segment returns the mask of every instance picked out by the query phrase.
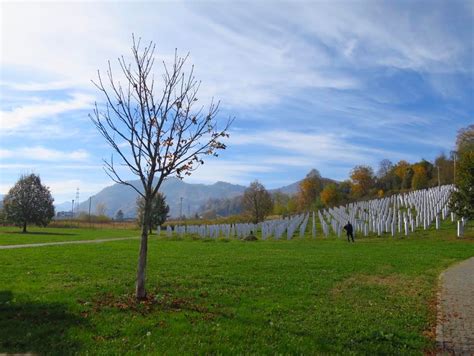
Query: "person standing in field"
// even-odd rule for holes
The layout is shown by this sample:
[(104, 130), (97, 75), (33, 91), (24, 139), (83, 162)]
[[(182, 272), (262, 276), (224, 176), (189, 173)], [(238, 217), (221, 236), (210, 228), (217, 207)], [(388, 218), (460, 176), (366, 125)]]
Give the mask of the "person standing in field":
[(345, 230), (346, 230), (348, 242), (350, 242), (350, 239), (352, 239), (352, 242), (355, 242), (353, 234), (353, 227), (349, 221), (343, 228)]

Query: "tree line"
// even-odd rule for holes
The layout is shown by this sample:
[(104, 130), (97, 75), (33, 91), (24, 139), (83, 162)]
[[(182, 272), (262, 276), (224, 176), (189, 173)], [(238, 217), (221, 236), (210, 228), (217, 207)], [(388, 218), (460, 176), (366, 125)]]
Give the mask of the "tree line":
[(452, 203), (452, 209), (458, 209), (459, 215), (467, 217), (472, 216), (474, 180), (474, 165), (473, 161), (474, 147), (474, 124), (459, 130), (456, 141), (456, 150), (447, 155), (442, 153), (435, 158), (433, 162), (422, 159), (418, 162), (410, 163), (404, 160), (394, 163), (387, 159), (383, 159), (379, 164), (376, 171), (369, 165), (357, 165), (350, 172), (349, 179), (339, 182), (325, 178), (315, 169), (311, 170), (298, 186), (297, 194), (287, 194), (280, 191), (270, 192), (258, 181), (252, 182), (242, 196), (229, 199), (214, 199), (207, 202), (205, 206), (204, 214), (206, 218), (212, 218), (231, 215), (241, 215), (255, 222), (263, 221), (267, 217), (271, 215), (285, 216), (302, 212), (310, 211), (342, 205), (355, 201), (379, 198), (399, 193), (455, 183), (460, 188), (452, 197), (459, 203)]

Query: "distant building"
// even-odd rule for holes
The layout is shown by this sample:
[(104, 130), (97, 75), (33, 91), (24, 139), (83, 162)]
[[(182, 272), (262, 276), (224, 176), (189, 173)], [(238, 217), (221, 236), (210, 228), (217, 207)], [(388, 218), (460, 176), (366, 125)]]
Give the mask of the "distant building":
[(73, 218), (73, 213), (70, 211), (60, 211), (56, 213), (56, 218), (60, 219), (64, 219)]

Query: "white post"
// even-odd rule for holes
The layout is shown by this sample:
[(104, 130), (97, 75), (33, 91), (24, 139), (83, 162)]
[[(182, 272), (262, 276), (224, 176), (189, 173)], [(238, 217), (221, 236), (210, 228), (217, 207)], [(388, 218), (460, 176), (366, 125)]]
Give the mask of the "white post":
[(457, 222), (457, 237), (462, 237), (463, 235), (463, 226), (461, 221), (459, 219)]

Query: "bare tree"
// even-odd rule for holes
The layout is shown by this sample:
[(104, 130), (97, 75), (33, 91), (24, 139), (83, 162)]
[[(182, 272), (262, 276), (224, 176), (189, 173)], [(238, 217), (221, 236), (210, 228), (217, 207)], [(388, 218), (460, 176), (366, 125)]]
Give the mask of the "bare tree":
[(242, 203), (243, 207), (246, 212), (252, 219), (255, 224), (264, 220), (266, 216), (270, 214), (273, 208), (273, 203), (272, 198), (270, 194), (260, 182), (254, 180), (250, 185), (245, 191), (242, 198)]
[[(219, 105), (212, 101), (205, 111), (203, 106), (197, 107), (199, 82), (195, 79), (192, 66), (186, 75), (185, 65), (189, 55), (181, 57), (175, 52), (173, 66), (168, 66), (163, 61), (163, 72), (161, 85), (156, 85), (153, 69), (154, 63), (155, 44), (151, 42), (143, 48), (138, 40), (132, 35), (132, 63), (128, 63), (123, 56), (117, 59), (124, 78), (123, 82), (115, 78), (109, 61), (105, 79), (98, 73), (98, 80), (92, 82), (104, 96), (105, 103), (99, 106), (96, 102), (93, 114), (89, 116), (98, 130), (119, 157), (120, 163), (117, 167), (112, 154), (110, 160), (104, 160), (104, 169), (113, 181), (129, 186), (137, 192), (144, 200), (144, 208), (136, 282), (136, 299), (141, 300), (146, 299), (145, 279), (147, 256), (148, 228), (150, 224), (152, 202), (166, 177), (175, 176), (182, 178), (189, 175), (204, 163), (203, 158), (210, 155), (218, 156), (217, 151), (227, 147), (220, 140), (229, 136), (227, 132), (232, 122), (230, 118), (219, 130), (216, 121)], [(138, 188), (122, 178), (118, 168), (125, 167), (140, 179), (142, 187)]]

